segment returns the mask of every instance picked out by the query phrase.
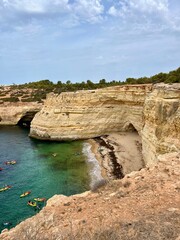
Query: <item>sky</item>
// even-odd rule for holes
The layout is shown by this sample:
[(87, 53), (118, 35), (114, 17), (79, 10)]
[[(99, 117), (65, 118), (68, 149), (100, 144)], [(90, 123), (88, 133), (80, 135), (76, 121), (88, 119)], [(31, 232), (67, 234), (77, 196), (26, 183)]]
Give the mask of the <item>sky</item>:
[(72, 82), (80, 82), (88, 80), (95, 82), (105, 78), (107, 81), (116, 80), (122, 81), (129, 77), (136, 77), (151, 76), (160, 72), (167, 72), (177, 69), (180, 65), (180, 0), (0, 0), (0, 84), (17, 84), (45, 79), (48, 79), (54, 82), (60, 81), (65, 82), (69, 80)]

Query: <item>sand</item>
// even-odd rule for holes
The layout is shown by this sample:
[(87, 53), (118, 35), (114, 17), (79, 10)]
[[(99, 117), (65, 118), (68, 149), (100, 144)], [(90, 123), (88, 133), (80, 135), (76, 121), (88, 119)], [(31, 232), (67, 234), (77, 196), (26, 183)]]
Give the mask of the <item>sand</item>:
[(101, 166), (102, 170), (102, 176), (105, 178), (111, 178), (115, 179), (122, 178), (127, 174), (133, 171), (137, 171), (145, 166), (142, 155), (141, 142), (141, 138), (137, 132), (120, 132), (118, 133), (113, 133), (107, 136), (103, 136), (98, 138), (88, 140), (92, 147), (91, 148), (92, 152), (94, 153)]

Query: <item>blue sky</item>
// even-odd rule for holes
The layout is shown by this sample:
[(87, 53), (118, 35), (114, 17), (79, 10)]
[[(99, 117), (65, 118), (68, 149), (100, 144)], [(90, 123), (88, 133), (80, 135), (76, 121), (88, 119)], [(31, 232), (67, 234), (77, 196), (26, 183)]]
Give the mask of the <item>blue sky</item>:
[(180, 0), (64, 0), (0, 0), (0, 84), (16, 84), (44, 79), (49, 79), (55, 82), (59, 80), (65, 82), (70, 79), (73, 82), (78, 82), (85, 81), (89, 79), (96, 82), (103, 78), (107, 80), (124, 80), (128, 77), (134, 77), (149, 76), (161, 72), (167, 72), (175, 69), (180, 66)]

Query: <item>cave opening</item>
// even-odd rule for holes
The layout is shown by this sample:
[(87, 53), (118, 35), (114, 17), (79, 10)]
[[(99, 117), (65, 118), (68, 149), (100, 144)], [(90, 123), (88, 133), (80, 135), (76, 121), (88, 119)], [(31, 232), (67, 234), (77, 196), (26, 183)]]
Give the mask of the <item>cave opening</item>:
[(132, 123), (130, 123), (125, 127), (127, 128), (125, 128), (127, 132), (137, 132), (138, 135), (138, 132)]
[(24, 114), (18, 122), (17, 125), (18, 125), (22, 127), (30, 128), (31, 122), (33, 119), (36, 113), (37, 112), (31, 111), (29, 111), (25, 113), (25, 116)]

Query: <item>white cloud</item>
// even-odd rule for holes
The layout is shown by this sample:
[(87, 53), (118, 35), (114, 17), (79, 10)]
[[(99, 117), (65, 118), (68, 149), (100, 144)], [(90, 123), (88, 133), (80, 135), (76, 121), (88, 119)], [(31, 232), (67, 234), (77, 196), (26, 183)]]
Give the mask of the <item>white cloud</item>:
[(78, 16), (83, 18), (85, 20), (86, 18), (88, 22), (94, 23), (100, 20), (102, 15), (104, 11), (104, 7), (101, 3), (101, 0), (90, 0), (92, 1), (86, 0), (76, 0), (72, 7), (72, 9)]
[(12, 82), (25, 81), (31, 81), (46, 78), (53, 80), (67, 80), (80, 81), (88, 79), (97, 80), (104, 78), (115, 79), (121, 79), (131, 76), (141, 76), (175, 68), (178, 64), (180, 52), (180, 44), (179, 40), (180, 24), (180, 1), (178, 0), (148, 0), (73, 0), (8, 0), (0, 0), (0, 34), (1, 78)]
[(124, 14), (136, 12), (149, 13), (157, 12), (161, 13), (168, 12), (168, 0), (120, 0), (116, 2), (116, 4), (110, 7), (108, 13), (111, 15), (115, 16), (119, 15), (120, 16), (124, 16)]
[(26, 34), (29, 32), (38, 33), (37, 29), (46, 25), (46, 26), (50, 24), (60, 26), (63, 28), (71, 28), (79, 25), (82, 23), (96, 23), (103, 19), (104, 7), (101, 0), (75, 0), (70, 2), (69, 0), (0, 0), (0, 31), (16, 31), (21, 32)]
[(158, 12), (156, 11), (163, 12), (167, 12), (168, 10), (168, 0), (130, 0), (129, 3), (130, 8), (140, 10), (138, 11), (147, 12)]
[[(58, 26), (64, 28), (72, 28), (82, 24), (80, 23), (88, 23), (95, 24), (104, 20), (107, 22), (109, 17), (121, 18), (121, 24), (125, 23), (134, 28), (135, 24), (139, 28), (147, 29), (156, 26), (160, 29), (165, 29), (165, 26), (179, 31), (180, 21), (179, 12), (175, 13), (171, 10), (170, 0), (98, 0), (34, 0), (0, 0), (0, 30), (6, 31), (11, 30), (17, 30), (24, 27), (33, 31), (34, 26), (36, 30), (41, 26), (49, 26), (51, 21), (53, 26)], [(36, 22), (37, 27), (33, 22)], [(35, 30), (34, 32), (39, 32)]]
[(109, 14), (113, 16), (118, 16), (119, 14), (118, 10), (114, 7), (116, 6), (111, 6), (108, 11)]
[(152, 31), (157, 30), (161, 31), (167, 29), (171, 29), (176, 31), (180, 31), (179, 24), (180, 26), (179, 10), (178, 13), (173, 12), (170, 6), (170, 0), (117, 0), (119, 1), (114, 1), (114, 3), (109, 9), (107, 13), (112, 16), (121, 18), (123, 24), (125, 22), (127, 23), (134, 28), (138, 25), (138, 28), (147, 29), (147, 30), (151, 29)]
[(3, 4), (4, 10), (16, 10), (21, 12), (32, 13), (38, 13), (55, 12), (59, 12), (63, 10), (63, 11), (68, 9), (68, 0), (3, 0)]

